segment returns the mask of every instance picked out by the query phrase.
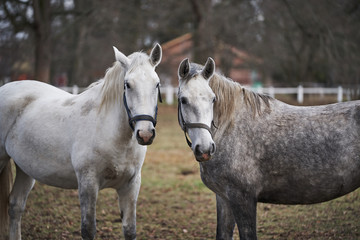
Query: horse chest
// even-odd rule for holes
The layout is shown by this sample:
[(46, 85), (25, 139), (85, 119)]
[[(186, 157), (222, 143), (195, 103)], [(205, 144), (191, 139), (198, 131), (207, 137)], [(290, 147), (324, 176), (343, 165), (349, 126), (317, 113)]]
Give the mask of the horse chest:
[(125, 185), (126, 185), (132, 181), (138, 172), (136, 166), (128, 165), (125, 166), (121, 165), (106, 165), (100, 172), (100, 182), (101, 188), (106, 188), (108, 187), (117, 188), (117, 189)]
[(215, 155), (210, 161), (201, 163), (200, 166), (201, 178), (205, 185), (213, 191), (219, 194), (223, 193), (226, 190), (235, 186), (238, 188), (247, 189), (251, 186), (257, 188), (261, 178), (261, 174), (255, 166), (255, 162), (250, 159), (240, 157), (236, 158), (235, 156), (226, 156), (221, 154), (219, 155)]
[(210, 174), (210, 171), (205, 167), (200, 164), (200, 170), (201, 178), (204, 184), (209, 188), (215, 192), (216, 192), (217, 186), (216, 182), (215, 180), (216, 176)]
[[(210, 163), (210, 165), (207, 161), (207, 163), (202, 163), (200, 164), (200, 168), (201, 178), (204, 184), (210, 189), (216, 193), (221, 193), (224, 189), (224, 185), (228, 184), (227, 183), (222, 173), (226, 172), (220, 167), (216, 167)], [(214, 159), (210, 160), (211, 161)]]
[(140, 171), (144, 160), (145, 152), (138, 149), (138, 151), (128, 151), (124, 152), (117, 158), (112, 158), (104, 162), (103, 166), (99, 170), (98, 174), (99, 176), (100, 184), (101, 188), (111, 187), (114, 188), (119, 188), (132, 182), (135, 177)]

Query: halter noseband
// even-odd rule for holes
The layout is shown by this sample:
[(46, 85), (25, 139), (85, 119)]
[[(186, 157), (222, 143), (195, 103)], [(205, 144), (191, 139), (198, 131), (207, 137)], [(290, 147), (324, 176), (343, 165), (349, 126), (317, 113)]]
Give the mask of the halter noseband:
[[(134, 132), (136, 120), (137, 121), (148, 121), (152, 122), (154, 127), (156, 126), (157, 121), (158, 105), (156, 105), (155, 110), (155, 117), (153, 117), (149, 115), (144, 114), (133, 116), (132, 115), (127, 103), (125, 91), (126, 89), (126, 81), (124, 84), (124, 89), (123, 100), (126, 111), (129, 119), (128, 121), (131, 128)], [(162, 99), (160, 89), (160, 85), (157, 86), (158, 90), (158, 96), (160, 103), (162, 103)]]
[[(192, 146), (192, 144), (187, 135), (187, 130), (191, 128), (202, 128), (207, 130), (212, 136), (212, 132), (211, 129), (208, 125), (201, 123), (188, 123), (184, 120), (181, 108), (181, 103), (179, 98), (178, 100), (178, 121), (181, 128), (184, 132), (186, 141), (189, 147), (191, 148)], [(216, 127), (213, 120), (211, 124), (215, 127)]]

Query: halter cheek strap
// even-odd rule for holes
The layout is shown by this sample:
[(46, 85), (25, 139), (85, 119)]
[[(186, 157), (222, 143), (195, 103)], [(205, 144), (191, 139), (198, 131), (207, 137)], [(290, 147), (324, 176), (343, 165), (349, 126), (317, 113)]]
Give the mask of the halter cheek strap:
[[(125, 91), (124, 90), (123, 99), (124, 104), (128, 117), (128, 121), (131, 128), (134, 132), (135, 127), (135, 123), (138, 121), (148, 121), (152, 122), (154, 127), (156, 127), (157, 121), (158, 106), (156, 105), (155, 109), (155, 113), (154, 117), (153, 117), (149, 115), (142, 114), (134, 116), (133, 117), (127, 103)], [(160, 86), (157, 86), (158, 90), (158, 97), (161, 104), (162, 102), (161, 94), (160, 90)]]

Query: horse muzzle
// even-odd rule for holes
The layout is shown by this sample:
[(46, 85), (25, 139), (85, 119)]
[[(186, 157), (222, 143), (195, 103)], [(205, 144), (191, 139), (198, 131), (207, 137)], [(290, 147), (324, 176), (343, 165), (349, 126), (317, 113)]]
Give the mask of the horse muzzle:
[(195, 157), (198, 162), (204, 162), (209, 161), (212, 157), (212, 156), (215, 152), (216, 151), (216, 147), (215, 143), (211, 143), (209, 148), (205, 149), (203, 149), (200, 145), (196, 145), (194, 149), (194, 153)]
[(155, 133), (155, 129), (153, 128), (150, 130), (137, 130), (136, 134), (136, 138), (139, 144), (142, 145), (148, 145), (152, 144), (152, 143), (154, 139), (156, 134)]

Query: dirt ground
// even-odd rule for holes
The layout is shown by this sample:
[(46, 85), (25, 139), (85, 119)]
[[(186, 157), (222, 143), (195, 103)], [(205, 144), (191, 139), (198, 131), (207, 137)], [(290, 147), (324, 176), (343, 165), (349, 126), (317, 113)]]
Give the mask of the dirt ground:
[[(161, 106), (159, 112), (159, 122), (157, 128), (157, 136), (153, 144), (148, 149), (147, 156), (142, 171), (142, 184), (137, 207), (137, 233), (138, 239), (215, 239), (216, 229), (216, 211), (214, 194), (203, 185), (199, 175), (199, 167), (185, 141), (183, 134), (177, 124), (176, 111), (176, 106)], [(257, 225), (258, 239), (360, 239), (360, 189), (345, 196), (326, 203), (303, 206), (295, 206), (258, 204)], [(22, 221), (22, 227), (23, 239), (80, 239), (80, 207), (76, 190), (65, 190), (47, 186), (37, 183), (30, 195)], [(105, 189), (99, 193), (97, 208), (97, 232), (96, 239), (123, 239), (120, 218), (115, 190)], [(239, 239), (236, 229), (235, 239)]]

